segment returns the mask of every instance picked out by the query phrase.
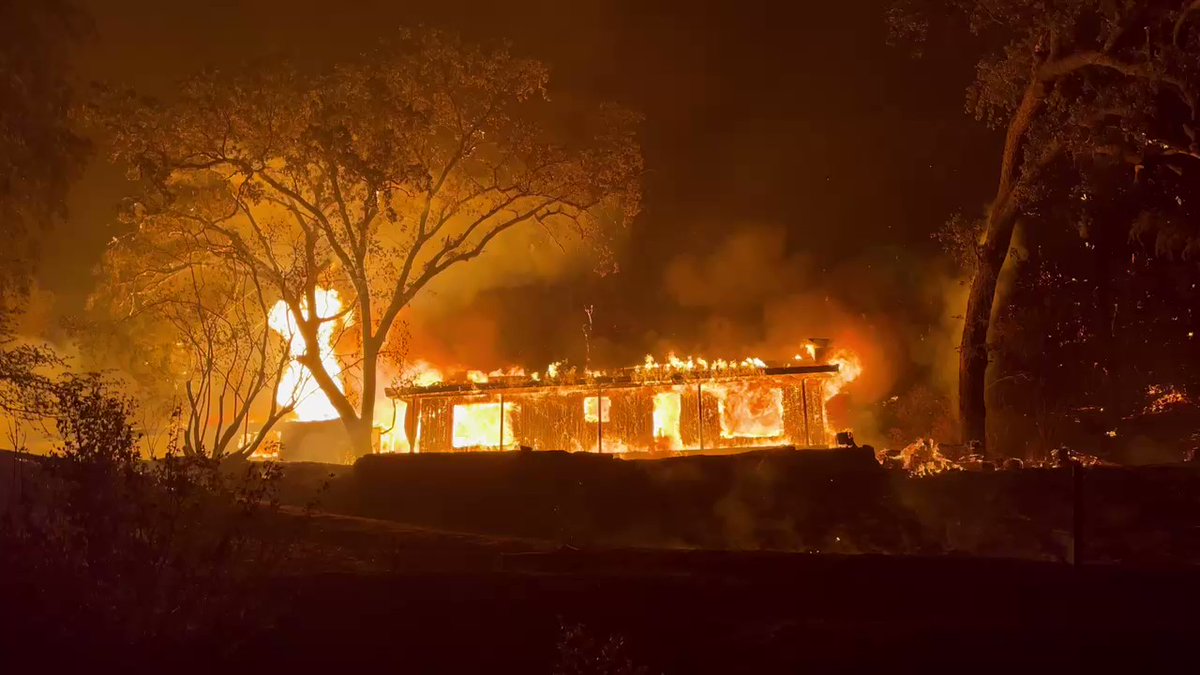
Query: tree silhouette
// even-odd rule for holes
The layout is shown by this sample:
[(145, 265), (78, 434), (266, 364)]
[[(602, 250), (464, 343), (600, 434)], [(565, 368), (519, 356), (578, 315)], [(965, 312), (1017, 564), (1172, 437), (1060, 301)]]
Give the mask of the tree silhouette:
[(83, 33), (88, 22), (70, 3), (62, 0), (6, 0), (0, 4), (0, 234), (6, 243), (0, 253), (0, 295), (8, 312), (25, 295), (34, 266), (37, 239), (63, 211), (67, 190), (79, 171), (87, 145), (71, 128), (72, 94), (68, 78), (67, 59), (72, 45)]
[(964, 440), (986, 441), (986, 377), (989, 360), (988, 342), (999, 278), (1018, 226), (1031, 226), (1050, 200), (1074, 200), (1077, 218), (1084, 218), (1098, 185), (1092, 178), (1102, 172), (1128, 189), (1140, 191), (1138, 217), (1128, 224), (1138, 236), (1151, 236), (1159, 249), (1186, 254), (1200, 251), (1200, 238), (1187, 179), (1199, 169), (1200, 147), (1196, 145), (1200, 40), (1198, 4), (1185, 0), (1091, 2), (1084, 0), (911, 0), (894, 5), (889, 16), (895, 36), (915, 44), (945, 32), (970, 33), (980, 55), (976, 78), (968, 90), (968, 109), (979, 119), (1005, 132), (995, 195), (977, 226), (972, 279), (960, 349), (959, 413)]
[[(283, 65), (231, 73), (206, 73), (187, 82), (177, 100), (161, 104), (127, 96), (110, 101), (105, 110), (116, 158), (128, 164), (143, 188), (127, 205), (140, 235), (168, 238), (251, 271), (291, 309), (307, 351), (300, 358), (335, 407), (359, 452), (369, 451), (380, 359), (398, 315), (429, 283), (447, 270), (480, 257), (496, 238), (513, 228), (540, 227), (557, 237), (573, 232), (603, 249), (606, 235), (637, 211), (642, 157), (635, 137), (637, 117), (612, 105), (585, 109), (551, 101), (546, 95), (547, 67), (513, 55), (507, 49), (474, 47), (447, 33), (423, 30), (403, 33), (397, 42), (323, 73), (302, 73)], [(331, 319), (310, 311), (320, 288), (336, 289), (354, 315), (357, 386), (344, 392), (319, 359), (320, 327)], [(189, 272), (174, 267), (147, 271), (163, 278)]]

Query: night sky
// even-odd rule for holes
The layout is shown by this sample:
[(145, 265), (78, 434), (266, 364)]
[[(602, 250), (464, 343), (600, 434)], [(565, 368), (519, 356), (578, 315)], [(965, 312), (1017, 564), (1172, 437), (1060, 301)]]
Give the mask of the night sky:
[[(643, 207), (618, 255), (621, 273), (603, 278), (584, 272), (489, 291), (475, 299), (473, 312), (489, 323), (499, 343), (492, 354), (457, 353), (460, 358), (504, 358), (532, 364), (582, 352), (583, 307), (594, 306), (593, 351), (597, 358), (626, 359), (650, 349), (726, 349), (712, 316), (737, 324), (733, 337), (755, 345), (770, 332), (767, 305), (782, 297), (804, 296), (797, 312), (819, 300), (836, 305), (836, 312), (816, 311), (813, 320), (833, 323), (854, 316), (857, 331), (868, 331), (887, 357), (923, 365), (906, 344), (924, 340), (942, 309), (925, 279), (946, 269), (930, 236), (955, 210), (978, 213), (994, 178), (995, 136), (963, 112), (964, 88), (971, 78), (972, 54), (930, 50), (921, 61), (887, 44), (882, 2), (798, 3), (626, 1), (403, 2), (389, 1), (235, 0), (165, 3), (160, 0), (90, 0), (96, 32), (80, 53), (80, 75), (169, 97), (173, 81), (207, 65), (224, 66), (275, 54), (318, 64), (363, 51), (404, 24), (451, 28), (474, 40), (510, 39), (515, 50), (550, 63), (554, 94), (616, 101), (644, 113), (643, 142), (647, 170)], [(113, 214), (123, 186), (120, 173), (98, 156), (72, 198), (72, 217), (48, 249), (41, 284), (58, 295), (63, 312), (81, 306), (102, 247), (119, 229)], [(744, 270), (728, 269), (716, 250), (745, 235), (752, 250), (776, 249), (745, 301), (725, 307), (683, 302), (667, 277), (682, 257), (723, 282), (744, 277)], [(451, 323), (427, 327), (438, 339), (451, 341), (462, 328)], [(895, 304), (910, 303), (910, 321), (897, 325)], [(884, 394), (903, 373), (881, 385), (875, 395)]]

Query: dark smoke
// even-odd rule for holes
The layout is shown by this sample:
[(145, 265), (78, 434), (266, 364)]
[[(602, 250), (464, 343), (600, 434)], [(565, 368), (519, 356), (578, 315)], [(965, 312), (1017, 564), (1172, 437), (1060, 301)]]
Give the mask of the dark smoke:
[[(549, 251), (562, 260), (555, 266), (531, 254), (515, 258), (512, 244), (484, 259), (472, 276), (429, 295), (410, 315), (411, 354), (435, 363), (488, 370), (514, 364), (537, 370), (558, 359), (599, 368), (638, 364), (645, 354), (739, 358), (755, 356), (768, 360), (789, 360), (812, 337), (823, 337), (859, 356), (864, 374), (829, 405), (836, 425), (853, 428), (861, 441), (889, 442), (886, 410), (908, 396), (935, 399), (946, 415), (952, 399), (963, 288), (946, 265), (925, 251), (912, 253), (899, 248), (864, 246), (862, 254), (832, 261), (810, 253), (782, 227), (752, 223), (729, 229), (726, 235), (710, 241), (682, 241), (679, 252), (660, 262), (650, 275), (626, 272), (602, 278), (589, 271), (587, 250)], [(621, 257), (628, 263), (648, 264), (628, 249)], [(896, 443), (906, 435), (931, 433), (932, 429), (903, 429)], [(648, 277), (654, 281), (643, 286), (636, 282)], [(591, 325), (584, 310), (592, 309)]]

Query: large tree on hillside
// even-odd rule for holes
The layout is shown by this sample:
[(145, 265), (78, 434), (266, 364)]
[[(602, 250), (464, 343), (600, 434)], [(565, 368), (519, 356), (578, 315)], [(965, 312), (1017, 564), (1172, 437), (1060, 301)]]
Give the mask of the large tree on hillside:
[[(227, 74), (209, 73), (187, 81), (176, 99), (162, 104), (130, 98), (108, 104), (106, 117), (117, 159), (127, 163), (145, 188), (128, 206), (138, 232), (174, 239), (253, 272), (292, 310), (307, 350), (301, 360), (333, 404), (360, 452), (369, 448), (380, 359), (399, 314), (438, 275), (480, 256), (496, 238), (517, 227), (542, 227), (553, 233), (572, 231), (602, 247), (605, 233), (637, 211), (641, 162), (634, 115), (610, 105), (582, 111), (547, 99), (547, 67), (501, 48), (479, 48), (442, 32), (418, 31), (359, 59), (324, 72), (303, 74), (282, 65)], [(322, 327), (331, 319), (316, 312), (318, 288), (335, 288), (353, 313), (357, 386), (343, 389), (319, 358)], [(147, 274), (166, 276), (189, 273), (184, 268), (148, 269)]]
[(970, 32), (981, 55), (975, 81), (968, 90), (968, 108), (978, 118), (1005, 132), (995, 193), (978, 226), (972, 278), (960, 348), (959, 412), (964, 440), (986, 441), (986, 403), (989, 330), (997, 297), (997, 283), (1018, 226), (1034, 226), (1048, 193), (1085, 203), (1095, 196), (1096, 183), (1089, 178), (1100, 173), (1147, 194), (1129, 225), (1142, 235), (1152, 235), (1162, 252), (1194, 253), (1199, 242), (1193, 194), (1179, 188), (1178, 175), (1200, 171), (1196, 134), (1200, 126), (1200, 3), (1182, 0), (911, 0), (895, 5), (890, 18), (896, 35), (917, 42), (941, 31)]

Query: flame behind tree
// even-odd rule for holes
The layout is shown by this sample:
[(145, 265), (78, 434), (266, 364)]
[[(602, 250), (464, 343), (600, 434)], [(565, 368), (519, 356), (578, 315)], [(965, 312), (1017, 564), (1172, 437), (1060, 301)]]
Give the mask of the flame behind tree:
[[(358, 61), (321, 73), (300, 75), (284, 65), (225, 75), (210, 72), (186, 83), (179, 98), (166, 105), (115, 97), (103, 109), (117, 159), (127, 162), (144, 188), (127, 209), (143, 235), (172, 238), (254, 272), (291, 311), (305, 348), (301, 360), (343, 421), (359, 452), (369, 449), (380, 363), (398, 315), (430, 282), (449, 269), (479, 257), (498, 236), (515, 227), (542, 227), (554, 237), (571, 233), (592, 240), (602, 251), (606, 233), (624, 223), (638, 208), (641, 155), (635, 136), (637, 117), (612, 105), (582, 111), (551, 103), (546, 96), (547, 68), (538, 62), (513, 56), (505, 48), (479, 49), (443, 32), (416, 31)], [(323, 317), (302, 310), (316, 305), (317, 288), (336, 289), (355, 318), (354, 354), (338, 353), (355, 361), (357, 382), (342, 389), (319, 357)], [(150, 271), (157, 276), (184, 273), (171, 269)]]
[[(282, 377), (291, 360), (286, 344), (269, 325), (268, 300), (262, 283), (255, 273), (241, 274), (237, 266), (171, 240), (132, 236), (116, 240), (105, 257), (103, 284), (91, 300), (93, 315), (104, 320), (128, 323), (120, 349), (134, 352), (149, 363), (152, 353), (166, 351), (166, 359), (144, 371), (127, 371), (127, 376), (142, 380), (144, 393), (169, 398), (170, 407), (179, 407), (181, 447), (187, 453), (221, 459), (247, 457), (263, 447), (274, 424), (291, 411), (293, 403), (277, 395)], [(181, 273), (159, 277), (146, 270), (181, 269)], [(95, 352), (103, 351), (101, 344), (88, 347)], [(156, 420), (157, 425), (170, 424), (169, 420)], [(171, 393), (164, 392), (164, 380)]]
[[(272, 308), (268, 321), (269, 325), (286, 340), (292, 360), (281, 378), (276, 397), (279, 404), (293, 407), (298, 418), (303, 421), (319, 421), (337, 419), (337, 411), (307, 370), (299, 361), (304, 355), (306, 348), (303, 340), (299, 339), (297, 320), (285, 301), (280, 300)], [(341, 378), (341, 365), (334, 352), (334, 342), (338, 316), (344, 316), (337, 292), (332, 290), (317, 289), (315, 311), (322, 322), (318, 335), (320, 343), (320, 360), (323, 367), (338, 386), (339, 391), (344, 391)], [(305, 302), (301, 308), (306, 317), (311, 311)]]

